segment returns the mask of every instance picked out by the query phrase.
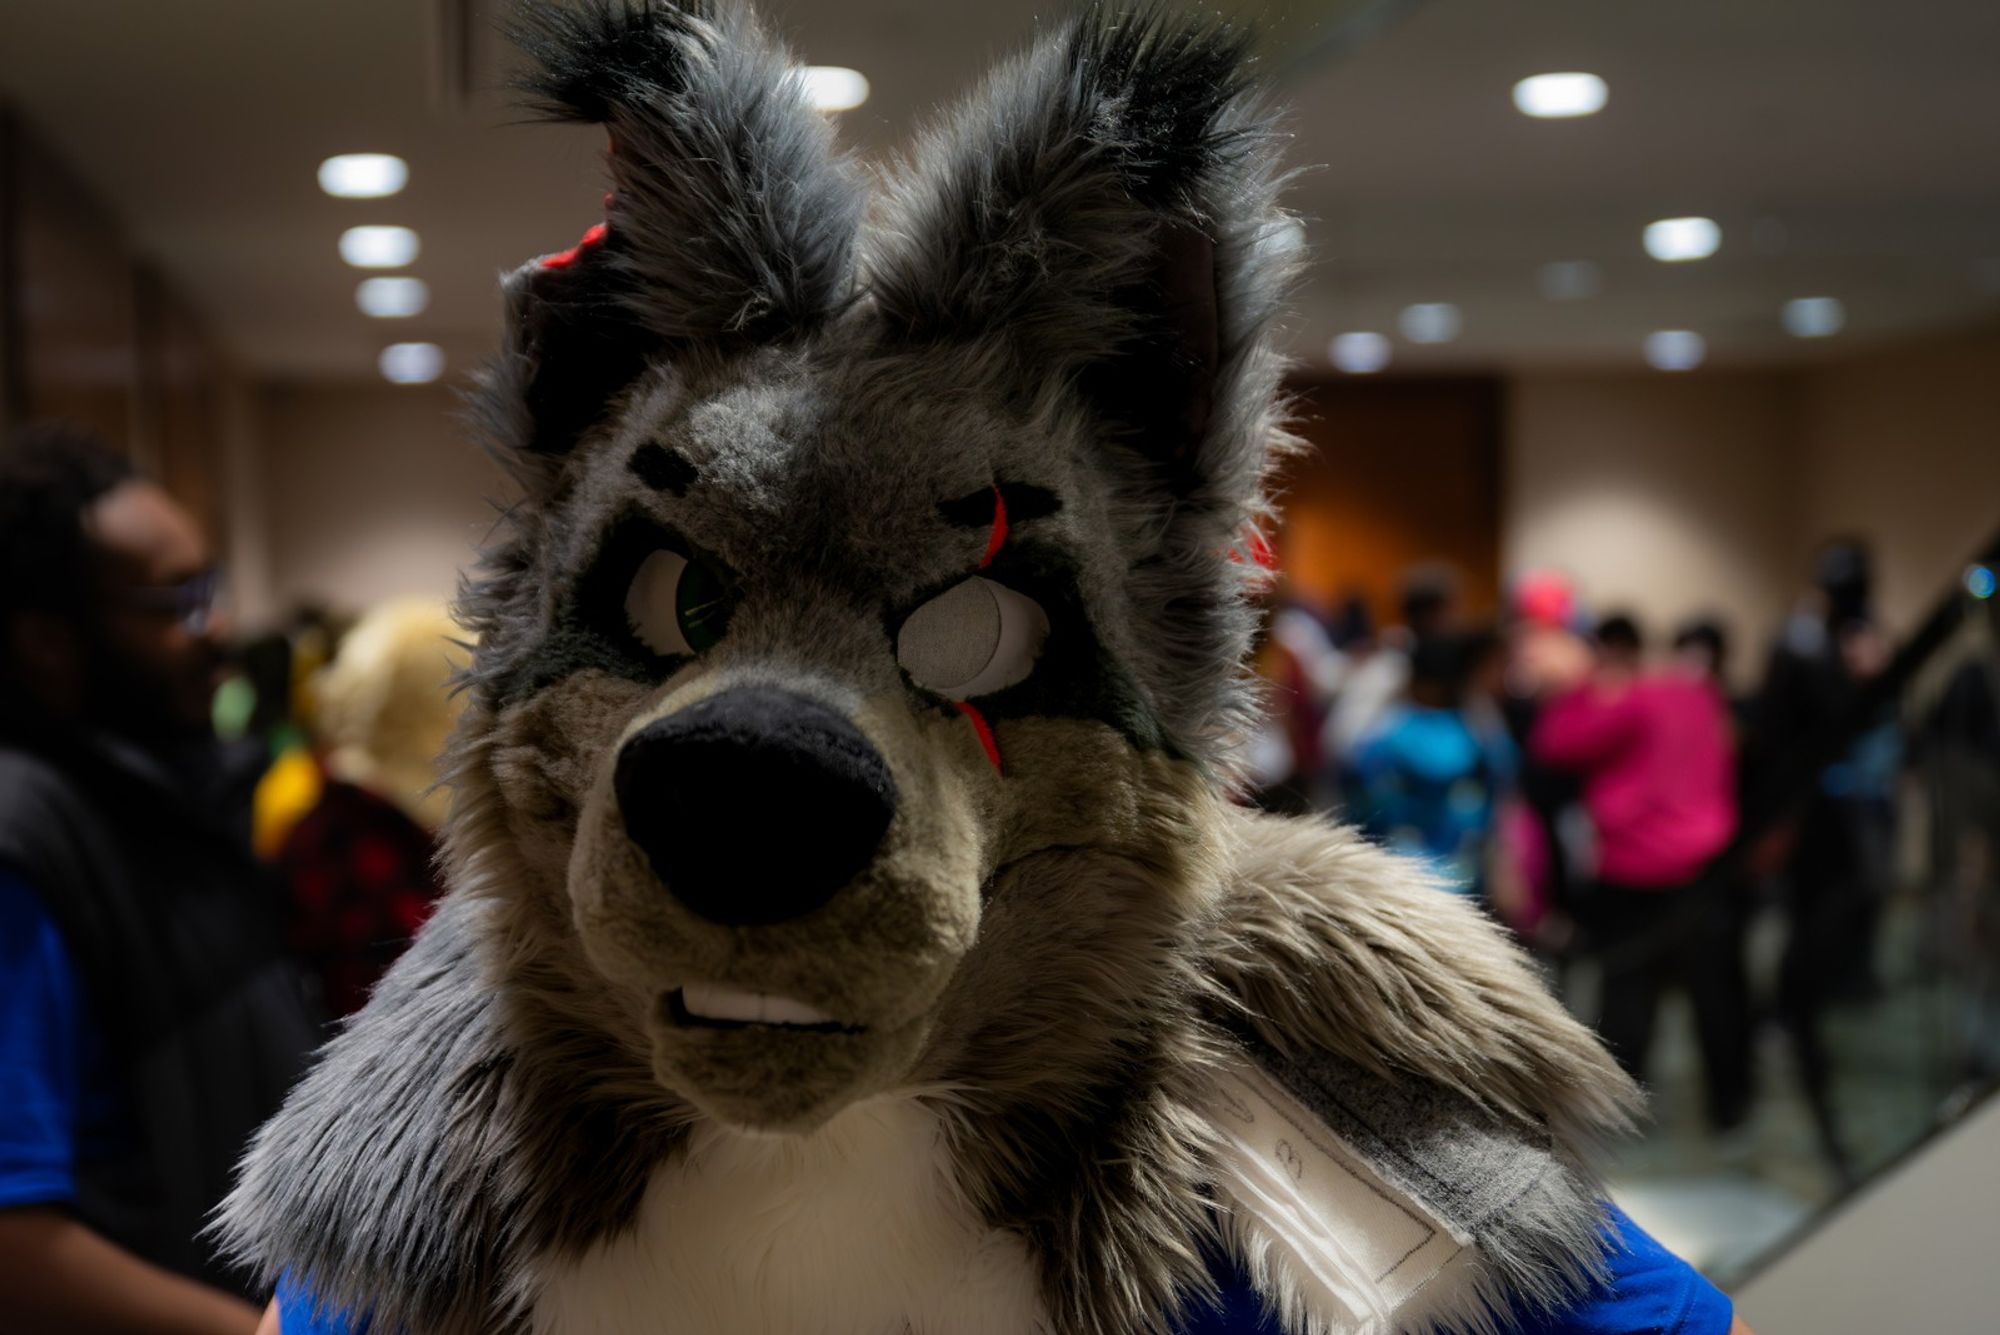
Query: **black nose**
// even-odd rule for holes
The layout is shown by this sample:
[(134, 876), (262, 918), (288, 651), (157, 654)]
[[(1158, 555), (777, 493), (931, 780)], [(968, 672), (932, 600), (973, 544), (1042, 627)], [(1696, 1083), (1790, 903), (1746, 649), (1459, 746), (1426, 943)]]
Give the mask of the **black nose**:
[(896, 812), (896, 787), (880, 754), (843, 716), (803, 696), (768, 687), (738, 687), (725, 691), (650, 724), (623, 744), (613, 780), (626, 831), (670, 892), (697, 915), (728, 925), (765, 925), (799, 917), (821, 906), (868, 865)]

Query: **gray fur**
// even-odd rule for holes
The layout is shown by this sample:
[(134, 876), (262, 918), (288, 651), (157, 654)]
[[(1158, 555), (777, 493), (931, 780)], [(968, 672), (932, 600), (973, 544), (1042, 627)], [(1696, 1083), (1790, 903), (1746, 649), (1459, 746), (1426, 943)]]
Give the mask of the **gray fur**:
[(854, 252), (864, 199), (857, 172), (832, 149), (832, 126), (811, 105), (790, 53), (768, 38), (747, 8), (733, 4), (594, 0), (580, 4), (525, 7), (516, 26), (521, 41), (542, 64), (528, 84), (552, 117), (605, 123), (612, 139), (609, 161), (614, 190), (606, 218), (615, 243), (620, 298), (651, 332), (667, 340), (764, 339), (807, 330), (841, 309), (851, 296)]
[[(1589, 1153), (1623, 1128), (1633, 1088), (1543, 992), (1523, 961), (1470, 909), (1397, 860), (1325, 825), (1288, 821), (1270, 856), (1238, 860), (1222, 893), (1197, 910), (1171, 899), (1190, 869), (1101, 854), (1015, 869), (1025, 886), (990, 924), (997, 948), (966, 970), (945, 1029), (957, 1033), (913, 1077), (954, 1125), (967, 1187), (998, 1225), (1021, 1231), (1044, 1262), (1055, 1332), (1160, 1331), (1207, 1287), (1200, 1251), (1216, 1241), (1206, 1207), (1210, 1132), (1197, 1113), (1206, 1072), (1249, 1043), (1271, 1069), (1389, 1178), (1478, 1242), (1492, 1269), (1486, 1309), (1466, 1314), (1476, 1329), (1514, 1297), (1552, 1306), (1571, 1294), (1601, 1263)], [(532, 1296), (522, 1287), (540, 1247), (578, 1243), (626, 1222), (649, 1165), (672, 1148), (686, 1113), (611, 1046), (575, 1033), (566, 1047), (539, 1028), (512, 1042), (485, 975), (505, 949), (503, 904), (457, 896), (254, 1146), (224, 1219), (244, 1261), (308, 1273), (333, 1304), (376, 1307), (388, 1326), (447, 1333), (492, 1329)], [(1289, 952), (1260, 934), (1282, 921), (1269, 908), (1304, 893), (1321, 900)], [(1270, 1000), (1280, 970), (1290, 975), (1281, 1002), (1323, 1017), (1307, 1041), (1252, 1008)], [(1395, 983), (1355, 978), (1327, 942), (1393, 959)], [(1397, 1045), (1393, 1081), (1369, 1073), (1354, 1057)], [(995, 984), (994, 969), (1031, 969), (1034, 987)], [(1472, 1090), (1512, 1112), (1486, 1112), (1445, 1090)], [(1543, 1051), (1532, 1074), (1507, 1070), (1524, 1050)], [(1262, 835), (1278, 822), (1217, 813)], [(1152, 841), (1160, 850), (1198, 846), (1161, 830)], [(1382, 936), (1404, 906), (1426, 910)]]
[[(1233, 903), (1225, 937), (1212, 942), (1212, 967), (1230, 995), (1244, 1002), (1257, 1040), (1296, 1060), (1327, 1051), (1383, 1078), (1417, 1072), (1460, 1097), (1522, 1124), (1545, 1124), (1560, 1145), (1588, 1146), (1630, 1125), (1638, 1096), (1597, 1040), (1542, 988), (1526, 958), (1465, 902), (1440, 890), (1420, 871), (1350, 833), (1313, 819), (1244, 817), (1237, 833), (1237, 874), (1248, 891)], [(1319, 980), (1315, 989), (1299, 989), (1292, 980), (1303, 975)]]
[[(1241, 37), (1203, 21), (1094, 9), (1058, 30), (925, 136), (861, 230), (849, 176), (761, 30), (736, 7), (596, 1), (532, 23), (546, 69), (536, 86), (567, 115), (610, 121), (617, 192), (602, 245), (508, 279), (508, 340), (474, 400), (475, 417), (525, 489), (462, 601), (480, 641), (450, 771), (447, 904), (251, 1150), (220, 1225), (242, 1261), (310, 1275), (324, 1297), (422, 1333), (503, 1330), (530, 1313), (540, 1275), (631, 1223), (642, 1187), (696, 1118), (770, 1132), (806, 1131), (874, 1093), (916, 1093), (940, 1113), (966, 1200), (1030, 1246), (1055, 1335), (1162, 1332), (1208, 1285), (1213, 1132), (1201, 1110), (1214, 1071), (1253, 1049), (1421, 1199), (1480, 1242), (1493, 1302), (1558, 1299), (1591, 1270), (1597, 1219), (1589, 1156), (1626, 1119), (1632, 1087), (1488, 923), (1399, 862), (1324, 824), (1251, 819), (1225, 801), (1232, 743), (1247, 722), (1248, 525), (1266, 515), (1265, 471), (1286, 442), (1269, 326), (1292, 270), (1272, 123), (1245, 79)], [(608, 774), (624, 740), (656, 719), (744, 684), (780, 688), (850, 718), (905, 794), (872, 865), (814, 913), (754, 929), (726, 928), (687, 912), (634, 848)], [(1027, 677), (976, 702), (997, 738), (998, 769), (964, 717), (897, 668), (897, 631), (913, 609), (976, 570), (1039, 601), (1051, 630)], [(632, 543), (664, 545), (720, 570), (734, 600), (726, 634), (704, 652), (664, 659), (632, 641), (622, 604)], [(714, 1032), (670, 1020), (662, 999), (690, 980), (798, 996), (847, 1022), (838, 1033)], [(1048, 498), (982, 567), (987, 534), (940, 510), (1006, 483)], [(1390, 1083), (1421, 1090), (1421, 1126), (1392, 1137), (1368, 1111)]]
[(1208, 1193), (1211, 1130), (1198, 1112), (1211, 1066), (1229, 1050), (1228, 1040), (1201, 1012), (1203, 966), (1193, 925), (1209, 920), (1219, 872), (1197, 832), (1204, 801), (1184, 770), (1156, 760), (1157, 782), (1128, 784), (1095, 765), (1064, 738), (1077, 789), (1104, 783), (1125, 808), (1082, 849), (1031, 855), (1002, 873), (983, 921), (981, 945), (962, 966), (939, 1022), (940, 1037), (918, 1077), (939, 1101), (954, 1139), (963, 1188), (993, 1223), (1028, 1237), (1042, 1266), (1053, 1331), (1094, 1335), (1170, 1329), (1173, 1315), (1209, 1288), (1201, 1255), (1213, 1232)]
[(236, 1253), (272, 1278), (281, 1266), (309, 1279), (319, 1300), (338, 1311), (374, 1311), (377, 1331), (485, 1335), (526, 1326), (520, 1281), (526, 1261), (546, 1248), (593, 1237), (629, 1218), (652, 1164), (676, 1145), (686, 1112), (597, 1032), (522, 1028), (537, 1035), (532, 1053), (523, 1052), (498, 1014), (507, 1004), (487, 982), (491, 953), (500, 949), (497, 905), (460, 895), (446, 901), (408, 952), (249, 1148), (237, 1188), (220, 1212)]
[[(869, 282), (894, 338), (918, 343), (975, 345), (1023, 384), (1070, 386), (1135, 348), (1142, 393), (1168, 397), (1199, 368), (1205, 405), (1191, 439), (1162, 442), (1095, 430), (1108, 516), (1123, 557), (1132, 634), (1121, 644), (1180, 751), (1224, 770), (1254, 711), (1244, 665), (1255, 622), (1244, 588), (1258, 573), (1248, 556), (1248, 529), (1269, 517), (1264, 479), (1290, 445), (1279, 388), (1284, 367), (1269, 335), (1302, 259), (1278, 197), (1285, 182), (1275, 118), (1246, 79), (1246, 35), (1213, 21), (1093, 6), (1091, 14), (995, 72), (986, 87), (920, 137), (908, 170), (893, 178), (870, 246)], [(1130, 291), (1159, 282), (1162, 238), (1200, 236), (1213, 251), (1177, 262), (1210, 264), (1215, 292), (1213, 347), (1200, 356), (1147, 357), (1158, 337), (1131, 303)], [(1164, 102), (1199, 84), (1200, 121)]]
[(1545, 991), (1527, 959), (1462, 898), (1448, 893), (1417, 868), (1319, 820), (1240, 816), (1238, 880), (1206, 965), (1267, 1068), (1384, 1174), (1479, 1244), (1489, 1276), (1480, 1307), (1463, 1315), (1465, 1329), (1493, 1330), (1513, 1297), (1542, 1308), (1556, 1308), (1603, 1271), (1595, 1165), (1608, 1141), (1631, 1130), (1640, 1094), (1596, 1040)]

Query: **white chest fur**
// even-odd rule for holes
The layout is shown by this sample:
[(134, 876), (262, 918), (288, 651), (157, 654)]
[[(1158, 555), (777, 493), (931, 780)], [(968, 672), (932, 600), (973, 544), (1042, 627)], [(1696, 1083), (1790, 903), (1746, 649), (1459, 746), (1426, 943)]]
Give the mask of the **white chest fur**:
[(1017, 1238), (982, 1227), (955, 1190), (937, 1120), (912, 1099), (884, 1099), (856, 1106), (807, 1138), (752, 1136), (705, 1124), (694, 1131), (686, 1155), (654, 1173), (632, 1230), (544, 1273), (533, 1315), (536, 1335), (1028, 1335), (1042, 1328), (1038, 1290), (1029, 1257)]

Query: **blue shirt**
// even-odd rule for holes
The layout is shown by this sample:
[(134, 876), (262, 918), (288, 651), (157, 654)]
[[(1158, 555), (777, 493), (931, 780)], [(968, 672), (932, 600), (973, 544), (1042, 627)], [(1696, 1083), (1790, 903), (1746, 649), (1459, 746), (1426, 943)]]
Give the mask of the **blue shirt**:
[[(1614, 1208), (1612, 1214), (1618, 1237), (1609, 1254), (1611, 1280), (1566, 1313), (1516, 1316), (1510, 1335), (1728, 1335), (1734, 1307), (1726, 1296)], [(1220, 1307), (1197, 1314), (1182, 1328), (1181, 1335), (1280, 1335), (1277, 1323), (1263, 1312), (1263, 1303), (1244, 1276), (1232, 1272), (1226, 1262), (1217, 1277), (1223, 1293)], [(367, 1335), (367, 1321), (353, 1322), (337, 1315), (313, 1313), (310, 1294), (290, 1282), (280, 1282), (279, 1293), (283, 1335)]]
[(0, 867), (0, 1208), (67, 1203), (76, 1197), (77, 1164), (109, 1155), (136, 1136), (126, 1096), (91, 1015), (81, 982), (58, 929), (40, 897), (15, 871)]
[(1475, 728), (1462, 711), (1426, 708), (1406, 704), (1394, 706), (1354, 750), (1347, 765), (1346, 816), (1394, 851), (1424, 860), (1447, 885), (1461, 893), (1478, 894), (1482, 887), (1484, 858), (1499, 800), (1511, 786), (1518, 766), (1512, 742), (1502, 733)]

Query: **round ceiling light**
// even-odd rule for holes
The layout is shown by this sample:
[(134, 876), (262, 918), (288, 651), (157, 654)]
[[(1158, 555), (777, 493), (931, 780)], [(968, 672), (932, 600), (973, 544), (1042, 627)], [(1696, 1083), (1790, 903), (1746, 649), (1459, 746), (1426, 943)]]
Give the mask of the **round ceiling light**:
[(420, 384), (434, 382), (443, 373), (444, 352), (437, 344), (426, 342), (404, 342), (385, 346), (378, 358), (378, 368), (385, 379), (396, 384)]
[(1601, 76), (1582, 72), (1562, 72), (1537, 75), (1520, 80), (1513, 86), (1513, 101), (1518, 110), (1529, 117), (1547, 119), (1585, 117), (1600, 111), (1607, 102), (1608, 88)]
[(362, 313), (375, 318), (407, 318), (419, 314), (428, 307), (430, 290), (422, 279), (404, 276), (379, 276), (363, 280), (356, 289), (356, 303)]
[(823, 112), (839, 112), (853, 109), (865, 103), (870, 94), (869, 80), (857, 70), (838, 66), (806, 66), (802, 72), (808, 97), (814, 107)]
[(1376, 373), (1386, 368), (1390, 361), (1392, 349), (1389, 340), (1380, 333), (1368, 331), (1353, 331), (1337, 335), (1329, 345), (1329, 360), (1335, 368), (1349, 374), (1363, 375)]
[(1441, 344), (1454, 340), (1461, 331), (1463, 322), (1460, 310), (1454, 303), (1435, 302), (1413, 304), (1404, 308), (1399, 317), (1399, 329), (1403, 336), (1413, 344)]
[(421, 248), (417, 232), (409, 228), (400, 226), (365, 225), (347, 228), (339, 238), (339, 254), (349, 265), (362, 268), (393, 268), (407, 265), (416, 259)]
[(1706, 357), (1706, 342), (1698, 332), (1685, 330), (1660, 330), (1647, 335), (1644, 344), (1644, 355), (1647, 362), (1658, 371), (1681, 372), (1692, 370), (1701, 365)]
[(317, 182), (326, 194), (341, 198), (380, 198), (395, 195), (408, 183), (408, 165), (400, 157), (379, 153), (354, 153), (331, 157), (320, 163)]
[(1691, 216), (1658, 220), (1648, 225), (1643, 234), (1644, 248), (1651, 257), (1662, 262), (1684, 262), (1705, 259), (1715, 254), (1721, 244), (1722, 234), (1718, 224), (1706, 217)]
[(1781, 315), (1783, 326), (1792, 336), (1804, 339), (1829, 337), (1839, 332), (1847, 322), (1844, 305), (1839, 299), (1831, 297), (1810, 297), (1789, 301), (1784, 305)]

